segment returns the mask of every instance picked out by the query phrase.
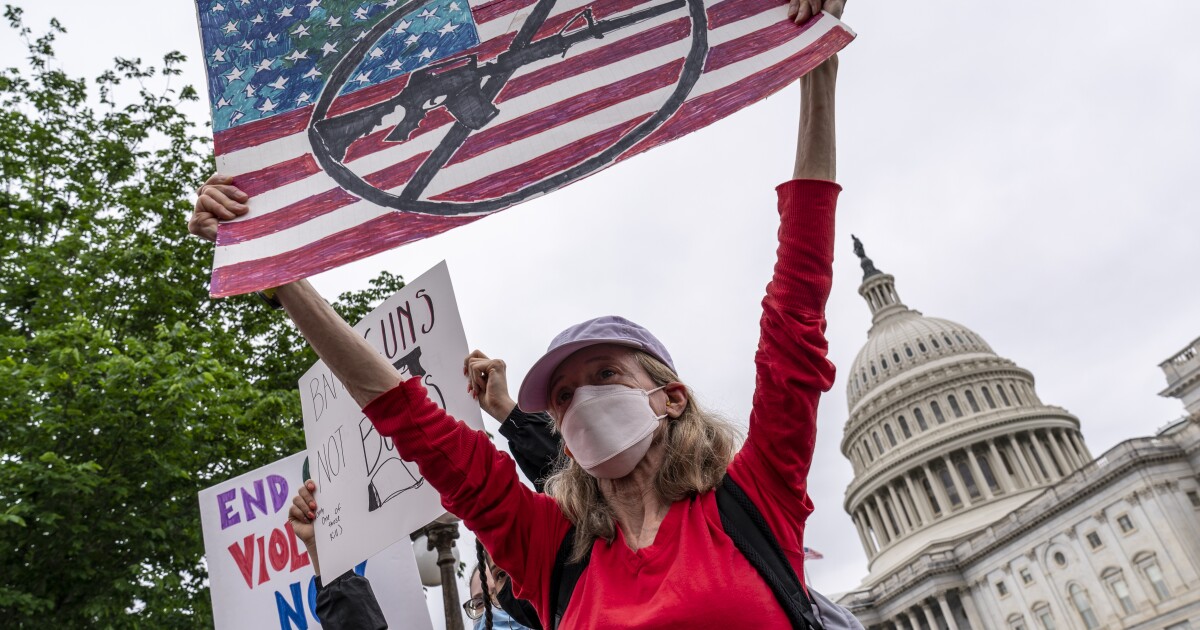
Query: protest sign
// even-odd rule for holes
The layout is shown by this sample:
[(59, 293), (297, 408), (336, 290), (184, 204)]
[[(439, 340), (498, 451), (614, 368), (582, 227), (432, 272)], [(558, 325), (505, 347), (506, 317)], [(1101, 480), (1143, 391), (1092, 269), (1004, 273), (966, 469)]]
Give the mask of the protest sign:
[[(312, 477), (318, 486), (316, 532), (323, 569), (340, 573), (445, 513), (437, 493), (425, 482), (415, 464), (400, 459), (391, 440), (381, 436), (323, 362), (319, 362), (299, 380), (306, 440), (312, 463)], [(454, 417), (477, 429), (483, 429), (480, 407), (469, 395), (462, 364), (469, 351), (446, 262), (442, 262), (384, 302), (354, 328), (405, 377), (422, 379), (431, 399)]]
[(799, 27), (787, 20), (787, 3), (776, 0), (419, 0), (362, 3), (357, 0), (196, 0), (210, 96), (218, 170), (251, 195), (248, 215), (220, 226), (211, 292), (219, 297), (276, 286), (444, 231), (549, 192), (720, 119), (788, 85), (848, 44), (855, 34), (827, 13)]
[[(299, 453), (200, 492), (201, 519), (216, 630), (304, 629), (321, 627), (316, 614), (316, 587), (311, 559), (288, 523), (288, 508), (303, 480), (306, 453)], [(391, 629), (432, 630), (410, 542), (404, 539), (352, 568), (369, 579)], [(324, 580), (338, 576), (322, 566)]]

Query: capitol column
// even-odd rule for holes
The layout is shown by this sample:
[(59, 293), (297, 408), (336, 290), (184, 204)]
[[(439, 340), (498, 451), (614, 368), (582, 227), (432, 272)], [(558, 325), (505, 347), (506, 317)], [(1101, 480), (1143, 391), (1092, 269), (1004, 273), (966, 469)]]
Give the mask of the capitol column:
[(1056, 429), (1055, 431), (1060, 447), (1072, 462), (1075, 469), (1081, 468), (1087, 464), (1073, 448), (1070, 444), (1066, 429)]
[(932, 508), (927, 503), (928, 498), (922, 492), (919, 496), (912, 481), (910, 474), (906, 472), (904, 477), (910, 498), (915, 505), (923, 524), (928, 524), (933, 522)]
[(902, 505), (899, 497), (891, 483), (889, 481), (886, 485), (893, 504), (896, 518), (903, 534), (907, 534), (911, 532), (916, 525), (909, 522), (905, 517), (908, 511), (906, 507)]
[(852, 522), (854, 523), (864, 549), (869, 558), (873, 557), (878, 550), (875, 550), (874, 545), (870, 543), (863, 526), (860, 515), (856, 512), (852, 517)]
[(922, 600), (919, 605), (920, 609), (923, 613), (927, 622), (928, 627), (933, 630), (938, 630), (940, 626), (937, 624), (931, 607), (927, 600)]
[(985, 500), (990, 500), (995, 497), (991, 490), (990, 486), (985, 477), (972, 447), (969, 446), (965, 449), (967, 453), (969, 465), (973, 473), (976, 477), (976, 486), (980, 489)]
[(986, 441), (992, 458), (993, 475), (997, 475), (997, 479), (1006, 494), (1011, 494), (1014, 490), (1013, 481), (995, 444), (995, 439), (990, 439)]
[(1069, 474), (1074, 471), (1075, 466), (1069, 461), (1060, 447), (1056, 438), (1055, 438), (1053, 429), (1046, 429), (1046, 437), (1052, 452), (1057, 458), (1064, 470), (1064, 476)]
[(1049, 458), (1050, 456), (1035, 431), (1030, 431), (1031, 443), (1037, 456), (1041, 461), (1046, 470), (1046, 472), (1049, 476), (1049, 481), (1054, 481), (1056, 477), (1056, 470), (1053, 463)]
[(942, 455), (942, 461), (954, 485), (964, 507), (970, 507), (972, 503), (966, 490), (965, 485), (960, 478), (949, 454)]
[(874, 497), (868, 496), (864, 503), (864, 508), (867, 513), (868, 519), (872, 529), (875, 534), (877, 543), (880, 550), (890, 542), (890, 538), (885, 529), (880, 526), (880, 518), (875, 508), (869, 501)]
[(937, 595), (936, 598), (937, 602), (950, 630), (959, 630), (959, 628), (952, 612), (948, 604), (945, 591)]
[(931, 467), (928, 462), (921, 464), (927, 480), (934, 493), (939, 505), (941, 513), (944, 517), (951, 512), (951, 503), (941, 480), (933, 475)]
[[(927, 525), (929, 521), (925, 517), (925, 516), (917, 505), (915, 499), (912, 495), (910, 490), (906, 482), (906, 486), (899, 488), (897, 492), (905, 503), (909, 510), (910, 514), (917, 526), (922, 526)], [(907, 482), (907, 474), (905, 478)]]
[(974, 602), (970, 587), (968, 586), (957, 591), (965, 613), (972, 630), (987, 630), (982, 621)]
[(1017, 433), (1010, 436), (1010, 445), (1021, 468), (1029, 480), (1029, 487), (1040, 485), (1042, 482), (1041, 476), (1035, 473), (1033, 463), (1029, 459)]

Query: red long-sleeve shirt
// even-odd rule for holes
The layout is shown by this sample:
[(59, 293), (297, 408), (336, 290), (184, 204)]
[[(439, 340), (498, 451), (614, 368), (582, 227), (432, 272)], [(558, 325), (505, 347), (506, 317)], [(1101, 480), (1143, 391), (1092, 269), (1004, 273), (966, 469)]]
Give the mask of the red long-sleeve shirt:
[[(780, 216), (778, 260), (763, 305), (755, 391), (747, 440), (730, 465), (729, 473), (763, 514), (799, 576), (803, 576), (803, 531), (812, 508), (806, 481), (815, 444), (817, 405), (820, 394), (833, 386), (834, 368), (826, 358), (824, 307), (831, 286), (835, 205), (840, 187), (828, 181), (798, 180), (778, 186)], [(714, 491), (672, 504), (652, 545), (632, 552), (618, 527), (613, 544), (598, 539), (560, 627), (566, 630), (578, 628), (787, 628), (790, 624), (772, 592), (722, 529)], [(363, 409), (380, 433), (392, 437), (401, 456), (418, 464), (422, 474), (440, 493), (444, 508), (462, 518), (512, 578), (517, 596), (533, 602), (543, 620), (548, 618), (550, 578), (555, 555), (570, 524), (552, 498), (532, 491), (520, 482), (513, 460), (497, 450), (487, 436), (452, 418), (429, 400), (419, 379), (409, 379)]]

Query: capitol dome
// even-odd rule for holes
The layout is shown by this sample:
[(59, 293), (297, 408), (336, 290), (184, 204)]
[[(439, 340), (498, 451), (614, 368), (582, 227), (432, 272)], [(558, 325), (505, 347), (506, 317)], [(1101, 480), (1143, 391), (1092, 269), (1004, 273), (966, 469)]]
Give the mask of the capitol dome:
[(859, 291), (873, 313), (867, 340), (850, 368), (846, 389), (850, 412), (840, 448), (853, 465), (855, 478), (846, 490), (845, 507), (855, 523), (874, 575), (893, 570), (924, 550), (1003, 516), (1092, 459), (1079, 432), (1079, 420), (1061, 408), (1043, 404), (1035, 393), (1033, 374), (996, 353), (980, 335), (957, 322), (926, 316), (902, 303), (896, 290), (894, 276), (879, 271), (855, 238), (855, 249), (865, 273)]

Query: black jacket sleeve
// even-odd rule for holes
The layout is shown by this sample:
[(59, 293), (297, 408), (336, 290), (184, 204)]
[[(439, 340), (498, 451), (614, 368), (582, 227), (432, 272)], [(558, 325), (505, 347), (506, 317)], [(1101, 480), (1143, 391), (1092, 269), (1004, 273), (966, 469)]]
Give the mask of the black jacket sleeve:
[(509, 579), (496, 595), (496, 599), (502, 609), (511, 616), (513, 620), (531, 630), (543, 630), (535, 608), (531, 602), (516, 598), (512, 591), (512, 583)]
[(368, 580), (351, 571), (335, 579), (327, 585), (323, 585), (320, 576), (316, 578), (317, 592), (316, 603), (316, 613), (323, 627), (328, 630), (386, 630), (388, 625)]
[(546, 413), (527, 413), (515, 407), (500, 427), (500, 433), (509, 441), (510, 449), (518, 465), (524, 474), (534, 485), (538, 492), (544, 492), (543, 482), (552, 473), (554, 463), (560, 453), (560, 441), (558, 436), (553, 433), (553, 421)]

